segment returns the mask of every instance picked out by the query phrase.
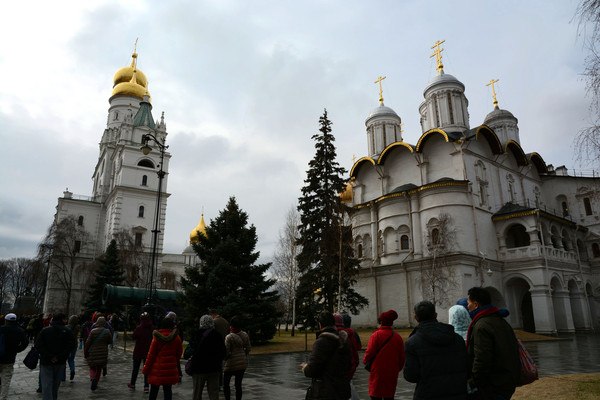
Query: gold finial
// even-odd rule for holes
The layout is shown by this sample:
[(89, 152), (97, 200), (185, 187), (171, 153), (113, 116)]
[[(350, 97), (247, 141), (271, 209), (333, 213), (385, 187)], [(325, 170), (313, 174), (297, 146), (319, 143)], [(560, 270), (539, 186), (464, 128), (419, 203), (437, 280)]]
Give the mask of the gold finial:
[(439, 76), (441, 71), (442, 73), (443, 71), (443, 67), (441, 53), (444, 49), (440, 49), (440, 45), (446, 41), (444, 40), (440, 41), (436, 41), (436, 43), (431, 48), (431, 50), (435, 48), (434, 52), (430, 57), (430, 58), (434, 56), (436, 57), (437, 68), (437, 75)]
[(352, 158), (353, 164), (354, 164), (356, 160), (356, 156), (354, 153)]
[(401, 136), (403, 132), (404, 132), (402, 128), (402, 127), (404, 124), (405, 123), (401, 123), (400, 126), (400, 132)]
[(381, 81), (384, 79), (386, 79), (386, 76), (381, 77), (380, 75), (379, 78), (373, 83), (379, 83), (379, 100), (380, 104), (383, 104), (382, 89)]
[(495, 83), (499, 81), (499, 79), (493, 80), (495, 79), (491, 79), (490, 82), (485, 86), (489, 86), (491, 85), (493, 93), (493, 103), (495, 107), (498, 107), (498, 102), (496, 96), (494, 84)]

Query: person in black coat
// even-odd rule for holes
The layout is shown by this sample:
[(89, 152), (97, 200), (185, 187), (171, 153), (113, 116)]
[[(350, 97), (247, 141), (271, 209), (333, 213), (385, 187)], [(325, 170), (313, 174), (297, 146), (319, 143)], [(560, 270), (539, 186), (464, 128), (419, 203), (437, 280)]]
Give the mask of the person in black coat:
[(417, 384), (413, 399), (440, 399), (453, 400), (466, 399), (468, 366), (467, 351), (464, 339), (456, 333), (451, 325), (438, 322), (434, 304), (428, 301), (421, 301), (414, 306), (415, 319), (420, 323), (413, 331), (405, 343), (405, 352), (406, 360), (403, 373), (406, 380)]
[(24, 330), (18, 326), (17, 317), (14, 313), (10, 313), (5, 316), (5, 325), (0, 327), (0, 335), (4, 336), (0, 340), (4, 340), (4, 354), (0, 358), (0, 377), (1, 381), (0, 392), (0, 399), (7, 399), (8, 391), (12, 378), (16, 354), (24, 350), (27, 346), (29, 342), (26, 334)]
[(347, 340), (347, 333), (343, 330), (338, 332), (335, 326), (335, 318), (331, 312), (324, 311), (319, 314), (319, 325), (320, 331), (311, 351), (308, 363), (301, 364), (302, 370), (305, 376), (312, 378), (309, 399), (332, 400), (350, 399), (351, 394), (349, 374), (352, 364), (352, 359), (350, 346)]
[(207, 389), (210, 400), (218, 400), (219, 388), (219, 375), (222, 363), (226, 352), (224, 343), (220, 334), (214, 328), (214, 323), (213, 318), (209, 315), (203, 315), (200, 319), (200, 329), (194, 337), (191, 344), (193, 351), (191, 362), (191, 370), (193, 382), (193, 400), (198, 400), (202, 398), (202, 392), (205, 384), (207, 384)]

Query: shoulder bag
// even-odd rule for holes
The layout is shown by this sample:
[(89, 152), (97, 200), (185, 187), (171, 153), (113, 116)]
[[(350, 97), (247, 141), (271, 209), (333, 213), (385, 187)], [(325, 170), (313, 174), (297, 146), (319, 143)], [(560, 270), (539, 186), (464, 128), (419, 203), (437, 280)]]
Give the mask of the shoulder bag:
[(106, 328), (104, 328), (101, 332), (92, 342), (88, 348), (84, 350), (84, 357), (87, 359), (89, 355), (89, 352), (92, 347), (102, 335), (106, 330)]
[(38, 363), (39, 355), (39, 353), (35, 347), (36, 346), (32, 346), (30, 350), (23, 360), (23, 364), (28, 368), (32, 370), (36, 368)]
[(533, 360), (530, 354), (528, 353), (523, 344), (519, 339), (517, 339), (519, 348), (519, 357), (521, 366), (519, 386), (527, 385), (538, 379), (538, 369)]
[(364, 368), (368, 371), (369, 371), (370, 373), (373, 362), (375, 359), (380, 350), (386, 345), (393, 336), (394, 335), (394, 331), (392, 329), (392, 333), (390, 336), (377, 351), (371, 360), (370, 360), (366, 363), (365, 364)]

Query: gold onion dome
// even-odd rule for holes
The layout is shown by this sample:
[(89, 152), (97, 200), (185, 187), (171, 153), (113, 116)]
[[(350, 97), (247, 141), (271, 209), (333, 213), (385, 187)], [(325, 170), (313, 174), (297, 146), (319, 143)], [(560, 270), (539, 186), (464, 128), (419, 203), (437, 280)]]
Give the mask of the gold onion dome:
[(144, 95), (149, 94), (147, 90), (148, 86), (148, 82), (144, 73), (137, 68), (137, 53), (132, 53), (132, 61), (130, 66), (124, 67), (118, 70), (113, 77), (113, 87), (112, 96), (117, 95), (131, 95), (143, 99)]
[(341, 201), (343, 204), (351, 202), (353, 199), (352, 188), (352, 184), (349, 182), (345, 184), (345, 189), (339, 194)]
[(205, 237), (206, 235), (206, 225), (202, 214), (201, 220), (196, 228), (191, 232), (190, 237), (190, 241), (191, 243), (198, 242), (199, 240), (198, 232), (202, 233)]

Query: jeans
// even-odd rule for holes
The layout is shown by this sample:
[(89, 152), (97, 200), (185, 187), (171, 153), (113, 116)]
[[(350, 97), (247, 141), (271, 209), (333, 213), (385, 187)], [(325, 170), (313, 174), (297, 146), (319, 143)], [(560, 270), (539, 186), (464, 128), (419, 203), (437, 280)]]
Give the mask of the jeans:
[(219, 390), (219, 372), (212, 373), (207, 373), (195, 374), (192, 376), (193, 384), (193, 400), (202, 400), (202, 394), (205, 383), (207, 384), (207, 389), (209, 400), (218, 400)]
[(61, 381), (62, 376), (65, 370), (65, 363), (61, 364), (45, 365), (40, 365), (40, 372), (41, 382), (42, 388), (43, 400), (57, 400), (58, 391)]
[[(130, 380), (131, 386), (135, 386), (136, 381), (138, 376), (140, 366), (144, 363), (145, 363), (145, 359), (143, 360), (138, 360), (134, 359), (133, 362), (133, 366), (131, 378)], [(148, 387), (148, 379), (147, 375), (144, 375), (144, 387)]]
[(1, 383), (0, 390), (0, 400), (5, 400), (7, 399), (9, 387), (13, 376), (14, 364), (10, 363), (11, 364), (0, 364), (0, 379)]
[(223, 389), (225, 400), (230, 400), (230, 388), (229, 386), (232, 375), (235, 377), (235, 382), (236, 400), (242, 400), (242, 381), (245, 370), (240, 370), (238, 371), (224, 371), (224, 382)]
[(69, 367), (70, 371), (75, 371), (75, 361), (74, 361), (77, 350), (77, 347), (75, 347), (71, 352), (67, 360)]
[[(156, 400), (157, 398), (160, 385), (151, 385), (149, 395), (149, 400)], [(172, 386), (170, 385), (163, 385), (164, 400), (172, 400)]]

